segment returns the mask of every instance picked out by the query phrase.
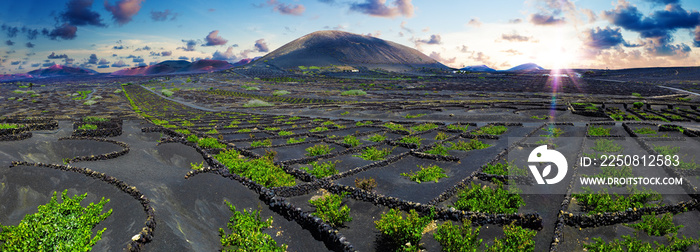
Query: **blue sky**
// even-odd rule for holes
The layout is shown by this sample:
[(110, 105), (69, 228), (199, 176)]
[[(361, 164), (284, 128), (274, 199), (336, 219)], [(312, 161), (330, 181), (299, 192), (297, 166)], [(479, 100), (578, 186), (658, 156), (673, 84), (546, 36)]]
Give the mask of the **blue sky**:
[(314, 31), (332, 29), (373, 36), (392, 41), (414, 48), (452, 67), (484, 64), (497, 69), (506, 69), (523, 63), (534, 62), (546, 68), (612, 68), (671, 66), (698, 66), (700, 61), (700, 1), (680, 0), (531, 0), (523, 1), (501, 0), (480, 1), (472, 0), (317, 0), (213, 1), (191, 0), (112, 0), (104, 1), (82, 0), (44, 1), (10, 1), (0, 12), (0, 74), (20, 73), (55, 64), (79, 66), (105, 72), (176, 59), (220, 59), (232, 62), (263, 55), (297, 38)]

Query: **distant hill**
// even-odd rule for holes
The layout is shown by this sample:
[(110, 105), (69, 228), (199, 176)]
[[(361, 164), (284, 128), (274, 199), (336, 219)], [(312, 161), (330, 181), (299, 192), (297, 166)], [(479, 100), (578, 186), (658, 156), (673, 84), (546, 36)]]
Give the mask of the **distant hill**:
[(391, 71), (413, 70), (424, 67), (431, 68), (448, 69), (444, 65), (416, 50), (396, 43), (369, 36), (362, 35), (339, 31), (318, 31), (304, 36), (288, 43), (263, 57), (258, 61), (282, 69), (296, 69), (300, 66), (311, 66), (324, 67), (333, 66), (358, 68), (365, 67), (370, 69), (379, 68)]
[(496, 70), (489, 67), (485, 65), (474, 65), (472, 66), (468, 66), (460, 69), (460, 70), (476, 72), (496, 72)]
[(168, 61), (164, 61), (154, 65), (130, 68), (119, 70), (112, 73), (110, 75), (126, 76), (157, 75), (179, 73), (197, 73), (210, 72), (228, 69), (235, 66), (234, 65), (225, 61), (217, 60), (200, 60), (193, 62), (182, 60), (172, 60)]
[(519, 65), (515, 67), (511, 68), (505, 71), (532, 71), (545, 70), (545, 69), (534, 63), (524, 63), (526, 64)]
[(99, 74), (95, 70), (80, 68), (61, 65), (54, 65), (47, 68), (39, 69), (34, 70), (27, 73), (29, 75), (36, 77), (43, 77), (62, 76), (85, 75)]
[(0, 75), (0, 81), (10, 81), (21, 80), (31, 78), (33, 78), (33, 76), (27, 74), (21, 73), (19, 74), (4, 74)]

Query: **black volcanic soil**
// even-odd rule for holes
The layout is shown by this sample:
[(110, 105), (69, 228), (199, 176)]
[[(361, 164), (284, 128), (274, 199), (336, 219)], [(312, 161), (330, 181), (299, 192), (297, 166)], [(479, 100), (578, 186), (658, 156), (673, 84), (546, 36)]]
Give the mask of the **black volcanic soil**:
[[(140, 129), (154, 125), (138, 118), (160, 119), (165, 128), (189, 131), (200, 136), (210, 136), (260, 156), (269, 150), (278, 152), (275, 161), (290, 163), (286, 170), (295, 174), (300, 189), (285, 197), (293, 206), (307, 213), (315, 211), (307, 200), (322, 192), (319, 188), (303, 189), (313, 185), (354, 187), (355, 178), (375, 178), (378, 185), (370, 196), (357, 192), (344, 200), (354, 220), (337, 229), (358, 251), (386, 251), (378, 242), (375, 223), (394, 201), (408, 208), (419, 208), (413, 203), (430, 204), (446, 212), (457, 197), (448, 190), (464, 182), (495, 186), (476, 177), (483, 165), (497, 159), (504, 150), (510, 149), (508, 157), (524, 161), (536, 142), (544, 139), (546, 123), (574, 123), (554, 126), (565, 132), (552, 140), (558, 150), (571, 160), (587, 150), (597, 138), (585, 137), (588, 123), (605, 123), (613, 135), (630, 136), (621, 122), (614, 122), (604, 108), (615, 108), (626, 113), (633, 113), (633, 102), (643, 102), (645, 113), (700, 115), (695, 96), (689, 100), (675, 91), (638, 81), (601, 76), (570, 77), (552, 87), (553, 80), (539, 74), (496, 73), (492, 74), (389, 74), (378, 71), (354, 73), (326, 73), (344, 78), (329, 78), (318, 74), (289, 74), (282, 71), (238, 68), (223, 73), (158, 77), (147, 83), (148, 78), (114, 78), (107, 84), (78, 85), (81, 81), (38, 84), (39, 102), (17, 101), (16, 83), (0, 84), (1, 116), (34, 116), (76, 120), (85, 115), (98, 115), (124, 118), (123, 133), (110, 139), (127, 143), (130, 148), (129, 154), (108, 160), (71, 163), (76, 167), (83, 167), (105, 173), (136, 187), (151, 200), (157, 222), (153, 240), (144, 246), (145, 251), (209, 251), (221, 249), (217, 229), (225, 227), (231, 213), (223, 202), (230, 201), (240, 209), (261, 209), (263, 218), (274, 217), (274, 226), (265, 231), (280, 243), (288, 244), (290, 251), (326, 251), (330, 248), (297, 222), (268, 207), (260, 195), (240, 182), (212, 173), (204, 173), (185, 179), (191, 164), (206, 160), (194, 148), (178, 143), (157, 144), (162, 137), (181, 139), (167, 133), (143, 133)], [(57, 140), (72, 135), (72, 122), (61, 120), (56, 130), (34, 130), (30, 139), (0, 142), (0, 224), (15, 224), (26, 214), (47, 201), (52, 191), (69, 189), (71, 193), (88, 193), (90, 202), (106, 196), (112, 200), (106, 207), (114, 209), (114, 214), (99, 226), (109, 228), (95, 248), (101, 251), (120, 250), (143, 225), (145, 215), (137, 201), (112, 186), (80, 174), (35, 167), (7, 168), (12, 160), (61, 164), (65, 158), (103, 154), (123, 149), (115, 144), (88, 140)], [(534, 238), (537, 251), (582, 251), (581, 243), (600, 236), (607, 241), (632, 232), (622, 224), (580, 229), (557, 219), (561, 210), (583, 215), (576, 202), (566, 199), (569, 182), (549, 186), (550, 194), (522, 194), (526, 204), (517, 211), (521, 214), (538, 214), (542, 227)], [(388, 162), (364, 160), (356, 156), (364, 146), (376, 144), (366, 140), (368, 134), (385, 133), (389, 140), (397, 140), (409, 133), (423, 137), (422, 147), (438, 143), (437, 132), (447, 132), (452, 141), (470, 141), (476, 129), (491, 123), (509, 123), (507, 132), (499, 136), (477, 136), (492, 147), (467, 152), (450, 150), (449, 155), (457, 161), (425, 156), (405, 147), (396, 147), (390, 156), (402, 158)], [(699, 129), (698, 118), (687, 117), (672, 124), (684, 127), (684, 132), (665, 130), (639, 140), (613, 138), (615, 142), (636, 153), (645, 153), (644, 144), (678, 146), (682, 161), (696, 161), (698, 142), (692, 130)], [(302, 157), (321, 162), (333, 161), (342, 175), (323, 182), (307, 176), (296, 168), (307, 165), (291, 162)], [(435, 182), (415, 183), (400, 175), (431, 164), (443, 167), (449, 177)], [(407, 123), (406, 127), (425, 122), (436, 122), (440, 128), (425, 133), (392, 131), (381, 125), (389, 121)], [(674, 222), (686, 226), (679, 232), (697, 239), (697, 229), (688, 223), (697, 223), (698, 209), (674, 216)], [(486, 245), (503, 236), (502, 224), (484, 223), (480, 235)], [(92, 106), (86, 106), (69, 94), (93, 89), (104, 99)], [(306, 158), (304, 149), (323, 142), (335, 148), (330, 156)], [(357, 135), (363, 146), (349, 150), (336, 142), (347, 135)], [(137, 84), (124, 87), (142, 115), (136, 115), (123, 93), (113, 93), (127, 80)], [(421, 241), (430, 252), (441, 248), (432, 237), (433, 231), (427, 229)], [(668, 205), (692, 198), (690, 194), (664, 194), (662, 202)], [(249, 108), (240, 107), (253, 97), (269, 101), (276, 106)], [(273, 147), (251, 148), (252, 141), (271, 138)], [(450, 130), (445, 126), (453, 123), (472, 124), (466, 132)], [(344, 96), (341, 91), (363, 88), (368, 94), (364, 96)], [(284, 145), (290, 137), (307, 137), (307, 144)], [(158, 91), (164, 88), (177, 89), (173, 97), (165, 100)], [(279, 136), (276, 129), (264, 130), (270, 126), (293, 132), (294, 136)], [(237, 92), (229, 96), (213, 94), (211, 88)], [(291, 95), (280, 97), (271, 95), (274, 90), (289, 90)], [(636, 174), (665, 175), (658, 170), (640, 170)], [(686, 178), (694, 187), (700, 182), (695, 174)], [(659, 119), (649, 124), (655, 129), (668, 122)], [(309, 132), (319, 126), (329, 126), (329, 132)], [(595, 174), (596, 169), (578, 169), (578, 174)], [(372, 125), (355, 126), (355, 122), (374, 120)], [(379, 144), (378, 148), (394, 148), (388, 141)], [(624, 121), (633, 130), (639, 128), (634, 121)], [(205, 111), (175, 101), (189, 101)], [(336, 129), (325, 122), (331, 122), (346, 128)], [(526, 145), (515, 147), (514, 142), (522, 139)], [(241, 129), (252, 129), (253, 133), (237, 133)], [(583, 110), (591, 102), (596, 110)], [(645, 241), (660, 240), (653, 237), (641, 237)], [(290, 188), (276, 188), (276, 194)], [(157, 92), (146, 91), (139, 83)], [(185, 126), (184, 119), (195, 125)], [(261, 90), (247, 90), (252, 85)], [(294, 100), (301, 97), (317, 100)], [(214, 149), (204, 156), (216, 154)], [(233, 121), (241, 122), (232, 128)]]

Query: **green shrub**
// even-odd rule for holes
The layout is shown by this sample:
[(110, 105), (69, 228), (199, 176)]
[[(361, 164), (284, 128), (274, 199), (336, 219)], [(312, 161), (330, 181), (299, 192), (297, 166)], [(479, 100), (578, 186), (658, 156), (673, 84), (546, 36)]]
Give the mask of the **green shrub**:
[(283, 131), (279, 131), (278, 134), (280, 136), (286, 136), (293, 135), (294, 133), (290, 131), (286, 131), (282, 130)]
[(244, 86), (244, 89), (248, 91), (259, 91), (260, 89), (260, 88), (252, 86)]
[(422, 124), (411, 127), (412, 130), (420, 132), (425, 131), (431, 130), (439, 127), (439, 126), (432, 123), (426, 123)]
[(481, 149), (487, 148), (491, 146), (492, 145), (486, 144), (475, 138), (468, 141), (470, 142), (465, 142), (461, 140), (455, 143), (452, 143), (452, 146), (448, 149), (466, 151)]
[(273, 218), (271, 217), (263, 221), (260, 215), (260, 210), (249, 212), (245, 209), (241, 212), (237, 211), (235, 207), (229, 202), (225, 200), (225, 204), (229, 206), (229, 208), (233, 215), (227, 224), (228, 229), (232, 232), (228, 235), (222, 227), (219, 230), (221, 244), (224, 248), (223, 251), (267, 251), (282, 252), (286, 251), (288, 246), (284, 244), (278, 246), (271, 236), (263, 232), (264, 229), (272, 227)]
[(677, 154), (679, 152), (680, 148), (681, 147), (663, 146), (654, 146), (654, 150), (658, 153), (662, 155), (668, 156), (672, 156)]
[(416, 172), (406, 173), (401, 173), (402, 176), (410, 177), (410, 180), (419, 183), (419, 184), (424, 181), (433, 181), (437, 183), (440, 178), (444, 178), (448, 177), (442, 168), (436, 165), (432, 165), (427, 167), (419, 166), (420, 170)]
[(644, 127), (636, 129), (633, 131), (638, 134), (656, 134), (657, 132), (653, 129), (649, 127)]
[(616, 239), (608, 243), (597, 237), (591, 239), (595, 242), (591, 244), (583, 244), (583, 248), (591, 252), (627, 251), (642, 251), (649, 252), (654, 251), (658, 252), (675, 251), (687, 251), (690, 246), (694, 244), (698, 244), (699, 240), (688, 238), (679, 238), (675, 236), (667, 236), (667, 240), (669, 241), (669, 245), (660, 244), (654, 240), (653, 246), (651, 242), (642, 242), (635, 233), (635, 236), (625, 235), (622, 236), (622, 240)]
[(359, 90), (347, 90), (342, 92), (341, 95), (346, 96), (363, 96), (367, 94), (365, 91)]
[(200, 162), (202, 163), (197, 164), (199, 163), (190, 163), (191, 169), (194, 170), (201, 170), (203, 168), (204, 164), (204, 162)]
[(199, 138), (196, 135), (192, 134), (187, 136), (187, 140), (188, 142), (197, 143), (199, 142)]
[(205, 148), (213, 149), (226, 148), (226, 145), (222, 143), (221, 143), (215, 138), (210, 137), (206, 137), (198, 140), (198, 146)]
[(19, 128), (19, 125), (15, 124), (0, 123), (0, 129), (15, 129)]
[(252, 99), (247, 102), (247, 103), (242, 106), (245, 107), (261, 107), (270, 106), (274, 106), (274, 104), (270, 103), (257, 99)]
[(254, 141), (251, 143), (251, 147), (268, 147), (272, 145), (272, 143), (270, 139), (267, 139), (263, 140)]
[(218, 130), (216, 129), (212, 129), (210, 130), (205, 132), (205, 134), (219, 134)]
[(285, 90), (277, 90), (272, 92), (273, 96), (283, 96), (289, 94), (290, 94), (290, 92)]
[(86, 207), (81, 206), (81, 202), (88, 194), (67, 197), (68, 190), (64, 190), (61, 195), (62, 202), (58, 203), (57, 192), (54, 192), (48, 204), (39, 206), (37, 213), (26, 215), (17, 226), (1, 226), (0, 239), (0, 251), (90, 251), (93, 245), (101, 239), (106, 228), (98, 231), (93, 238), (92, 229), (112, 214), (112, 209), (102, 214), (104, 205), (110, 200), (102, 198), (98, 204), (91, 203)]
[(371, 121), (366, 121), (364, 122), (355, 122), (357, 123), (354, 125), (358, 126), (362, 126), (371, 125), (374, 123)]
[(447, 125), (447, 129), (454, 130), (462, 131), (463, 132), (467, 132), (469, 127), (469, 125), (453, 124), (449, 124), (451, 125)]
[(392, 122), (388, 122), (383, 125), (383, 126), (395, 131), (407, 131), (405, 127), (403, 125), (399, 124), (391, 123)]
[(80, 126), (79, 125), (78, 129), (83, 130), (96, 130), (98, 129), (97, 125), (91, 124), (84, 124)]
[(611, 129), (605, 128), (602, 126), (598, 127), (594, 126), (590, 126), (588, 129), (588, 135), (593, 136), (610, 136), (610, 133)]
[(175, 93), (171, 90), (165, 89), (162, 89), (161, 92), (164, 96), (169, 97), (170, 97)]
[(670, 233), (677, 233), (678, 230), (684, 226), (682, 225), (676, 226), (673, 222), (673, 213), (668, 213), (664, 214), (657, 218), (655, 211), (651, 214), (642, 216), (642, 221), (638, 223), (634, 224), (626, 224), (629, 226), (637, 230), (643, 231), (649, 235), (656, 236), (664, 236)]
[(459, 210), (480, 212), (498, 214), (512, 214), (517, 212), (518, 208), (525, 205), (525, 204), (521, 196), (517, 194), (513, 194), (504, 189), (502, 184), (498, 184), (496, 189), (486, 186), (477, 185), (472, 182), (470, 187), (464, 189), (459, 192), (457, 201), (454, 203), (454, 207)]
[(350, 208), (346, 205), (341, 207), (342, 199), (348, 194), (345, 191), (342, 195), (332, 194), (327, 194), (320, 198), (313, 200), (309, 200), (310, 204), (316, 207), (316, 212), (311, 214), (320, 218), (334, 227), (338, 227), (343, 225), (343, 223), (347, 222), (352, 221), (352, 217), (349, 216)]
[(94, 116), (87, 116), (83, 118), (83, 122), (106, 122), (110, 120), (107, 118), (98, 117)]
[(360, 155), (352, 155), (355, 157), (359, 157), (364, 159), (365, 160), (374, 161), (378, 161), (383, 159), (390, 154), (393, 150), (393, 147), (392, 149), (386, 148), (380, 150), (375, 147), (368, 147), (364, 149)]
[(476, 131), (475, 134), (478, 135), (485, 135), (483, 134), (490, 135), (500, 135), (506, 132), (507, 131), (507, 127), (506, 126), (498, 125), (492, 125), (484, 127), (483, 127)]
[(315, 161), (311, 163), (310, 162), (311, 168), (307, 167), (300, 167), (300, 170), (301, 169), (312, 175), (313, 175), (318, 178), (324, 178), (333, 175), (338, 174), (339, 172), (336, 168), (336, 162), (332, 162), (330, 161), (322, 163), (317, 162), (319, 161)]
[(334, 149), (328, 145), (324, 144), (318, 144), (313, 146), (312, 146), (305, 149), (307, 153), (304, 155), (309, 156), (316, 156), (328, 154)]
[(496, 238), (494, 241), (494, 244), (487, 249), (488, 252), (503, 252), (507, 251), (520, 252), (527, 252), (534, 251), (535, 243), (533, 239), (537, 232), (535, 230), (531, 230), (517, 226), (512, 224), (503, 227), (504, 234), (505, 238), (501, 239)]
[(607, 139), (596, 139), (594, 143), (595, 146), (591, 147), (593, 150), (601, 152), (605, 152), (609, 153), (618, 152), (622, 151), (623, 148), (613, 140)]
[(368, 140), (372, 142), (381, 142), (385, 140), (387, 140), (386, 139), (385, 135), (374, 134), (374, 135), (368, 137)]
[(404, 118), (408, 119), (412, 119), (420, 117), (427, 115), (423, 113), (420, 114), (412, 115), (409, 113), (405, 115)]
[(399, 140), (399, 142), (409, 144), (414, 144), (418, 147), (420, 147), (421, 143), (421, 141), (424, 139), (419, 136), (406, 136)]
[(343, 142), (344, 143), (352, 146), (353, 147), (359, 146), (361, 143), (356, 137), (351, 135), (348, 135), (344, 137)]
[(448, 152), (449, 148), (446, 147), (441, 144), (436, 144), (432, 149), (425, 151), (425, 153), (442, 156), (448, 156)]
[(439, 141), (442, 140), (448, 139), (450, 136), (444, 132), (438, 132), (434, 139)]
[(241, 129), (236, 131), (238, 133), (248, 133), (252, 132), (252, 129)]
[(291, 144), (304, 142), (307, 139), (305, 138), (301, 138), (297, 139), (293, 138), (289, 138), (287, 141), (287, 144)]
[(380, 220), (375, 222), (375, 226), (381, 233), (383, 238), (393, 247), (398, 251), (418, 251), (423, 231), (432, 220), (432, 216), (426, 216), (420, 217), (414, 209), (411, 209), (405, 218), (400, 210), (390, 209), (390, 211), (382, 215)]
[(644, 105), (644, 103), (642, 102), (634, 102), (633, 105), (633, 107), (637, 109), (641, 109)]
[(376, 189), (377, 184), (375, 179), (370, 177), (371, 178), (365, 179), (367, 178), (355, 178), (354, 182), (356, 187), (367, 191), (372, 191), (375, 187)]
[(560, 128), (550, 127), (545, 128), (541, 129), (549, 133), (546, 135), (540, 135), (540, 137), (552, 137), (556, 138), (560, 136), (560, 135), (564, 133), (564, 131)]
[(482, 173), (505, 176), (508, 175), (525, 176), (529, 176), (529, 171), (522, 168), (516, 166), (513, 162), (492, 164), (488, 164), (482, 171)]
[(572, 194), (572, 197), (576, 199), (582, 210), (587, 211), (591, 214), (610, 212), (626, 211), (627, 209), (647, 207), (657, 206), (658, 205), (650, 202), (660, 200), (661, 196), (657, 193), (650, 190), (639, 190), (635, 188), (630, 189), (631, 194), (624, 196), (618, 195), (616, 194), (610, 195), (606, 188), (598, 192), (594, 192), (588, 187), (583, 188), (584, 192), (580, 194)]
[(318, 126), (320, 127), (317, 127), (313, 129), (309, 130), (309, 132), (314, 133), (325, 131), (330, 130), (326, 127)]
[(256, 159), (248, 159), (241, 155), (238, 151), (232, 149), (221, 152), (214, 157), (228, 168), (229, 168), (230, 172), (246, 177), (266, 187), (293, 186), (296, 184), (294, 177), (284, 172), (283, 169), (275, 165), (273, 159), (274, 157), (273, 153), (268, 153), (264, 156)]
[(439, 226), (433, 236), (434, 236), (435, 240), (439, 242), (442, 247), (442, 251), (447, 252), (477, 252), (482, 244), (482, 239), (477, 239), (480, 231), (480, 227), (473, 229), (471, 226), (471, 221), (465, 218), (461, 226), (453, 225), (451, 221), (448, 221)]

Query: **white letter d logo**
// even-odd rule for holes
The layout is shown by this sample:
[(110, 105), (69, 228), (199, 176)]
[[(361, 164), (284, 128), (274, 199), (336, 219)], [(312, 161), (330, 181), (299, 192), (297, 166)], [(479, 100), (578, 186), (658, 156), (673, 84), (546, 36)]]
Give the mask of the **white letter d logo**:
[(548, 150), (546, 145), (541, 145), (533, 150), (530, 154), (528, 160), (531, 163), (535, 162), (546, 163), (554, 163), (557, 167), (558, 172), (557, 172), (556, 176), (550, 179), (542, 179), (547, 176), (548, 176), (551, 171), (551, 165), (547, 165), (543, 170), (541, 174), (535, 165), (529, 165), (529, 167), (536, 180), (538, 184), (555, 184), (563, 180), (566, 175), (568, 168), (568, 164), (566, 158), (559, 152), (555, 150)]

